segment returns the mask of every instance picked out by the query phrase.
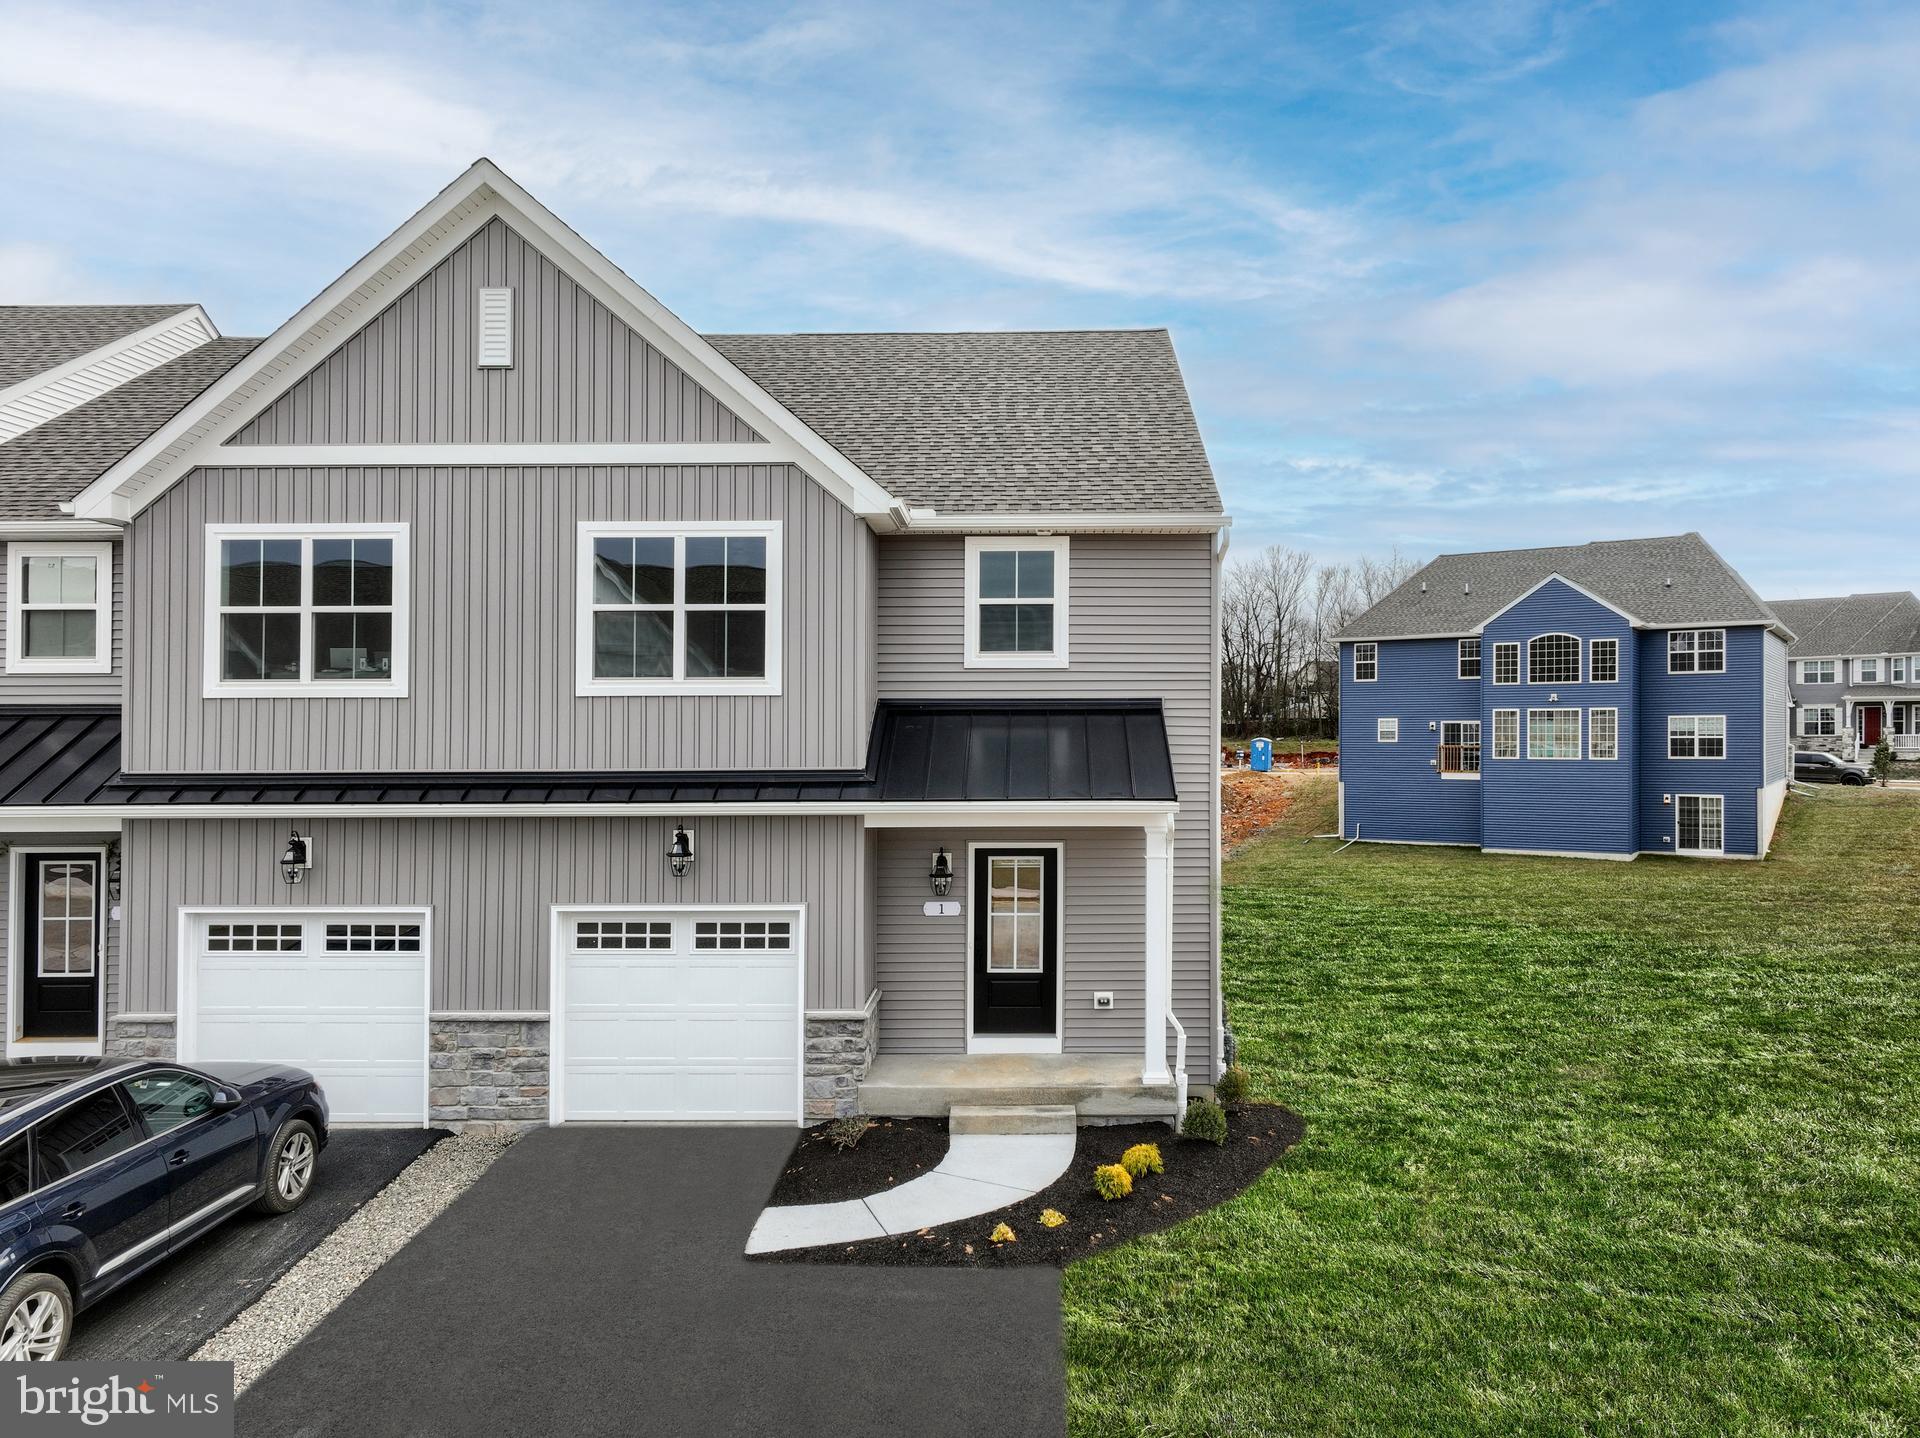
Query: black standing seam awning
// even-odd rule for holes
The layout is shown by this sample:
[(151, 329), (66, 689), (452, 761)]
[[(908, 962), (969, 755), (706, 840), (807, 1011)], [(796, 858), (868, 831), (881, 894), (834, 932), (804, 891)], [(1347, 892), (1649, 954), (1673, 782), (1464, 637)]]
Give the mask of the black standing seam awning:
[(888, 700), (877, 706), (866, 768), (851, 771), (196, 774), (120, 774), (120, 711), (116, 708), (0, 707), (0, 806), (132, 805), (517, 804), (762, 804), (1041, 801), (1172, 802), (1177, 798), (1162, 708), (1159, 700)]

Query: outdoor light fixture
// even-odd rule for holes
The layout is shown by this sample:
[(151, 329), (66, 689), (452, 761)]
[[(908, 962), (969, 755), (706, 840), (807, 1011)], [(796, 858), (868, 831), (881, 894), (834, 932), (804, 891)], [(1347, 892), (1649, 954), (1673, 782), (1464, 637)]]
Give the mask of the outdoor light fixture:
[(312, 866), (311, 840), (298, 834), (297, 829), (289, 834), (286, 846), (279, 862), (285, 883), (291, 887), (301, 884)]
[(947, 897), (951, 891), (954, 875), (952, 860), (946, 849), (942, 846), (933, 857), (929, 877), (932, 893), (937, 897)]
[(692, 865), (694, 856), (690, 835), (682, 825), (677, 824), (670, 843), (668, 854), (672, 875), (677, 878), (684, 877)]

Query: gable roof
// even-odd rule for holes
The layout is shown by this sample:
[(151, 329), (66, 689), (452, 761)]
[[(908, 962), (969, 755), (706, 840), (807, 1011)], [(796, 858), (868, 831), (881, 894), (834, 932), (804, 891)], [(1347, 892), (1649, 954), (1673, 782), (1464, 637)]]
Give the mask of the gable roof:
[(1338, 633), (1338, 640), (1461, 636), (1476, 633), (1492, 617), (1552, 577), (1563, 579), (1630, 617), (1639, 628), (1694, 623), (1717, 625), (1762, 624), (1789, 635), (1777, 615), (1697, 532), (1673, 537), (1595, 542), (1577, 546), (1440, 555)]
[(79, 358), (194, 306), (187, 304), (149, 305), (66, 305), (0, 306), (0, 389), (5, 389)]
[(1790, 655), (1821, 658), (1887, 654), (1920, 651), (1920, 597), (1910, 592), (1883, 592), (1805, 599), (1770, 601), (1771, 606), (1798, 636), (1790, 646)]
[(0, 445), (0, 520), (65, 520), (61, 505), (110, 468), (252, 350), (258, 340), (225, 338), (206, 342)]
[(962, 513), (1221, 512), (1221, 501), (1169, 337), (1164, 329), (1090, 331), (708, 335), (713, 345), (891, 493), (916, 506)]

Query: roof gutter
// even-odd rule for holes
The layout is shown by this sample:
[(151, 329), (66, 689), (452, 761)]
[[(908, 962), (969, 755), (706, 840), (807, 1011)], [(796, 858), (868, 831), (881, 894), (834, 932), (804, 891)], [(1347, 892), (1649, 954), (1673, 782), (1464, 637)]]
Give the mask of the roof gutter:
[(1233, 521), (1226, 513), (1209, 511), (1007, 512), (944, 513), (930, 508), (905, 508), (907, 529), (925, 533), (1216, 533), (1229, 529)]

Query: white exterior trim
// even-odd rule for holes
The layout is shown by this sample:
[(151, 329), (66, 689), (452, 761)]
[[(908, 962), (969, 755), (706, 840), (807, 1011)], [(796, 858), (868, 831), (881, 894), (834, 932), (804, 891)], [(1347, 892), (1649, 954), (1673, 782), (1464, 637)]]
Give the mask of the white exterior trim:
[[(1586, 682), (1590, 684), (1608, 685), (1621, 683), (1621, 643), (1617, 637), (1609, 636), (1590, 637), (1586, 642)], [(1613, 645), (1614, 657), (1614, 678), (1609, 680), (1596, 678), (1593, 657), (1594, 646), (1608, 644)]]
[(1088, 800), (900, 803), (845, 801), (754, 803), (467, 803), (120, 804), (0, 807), (0, 832), (117, 832), (123, 819), (231, 818), (426, 817), (508, 818), (677, 817), (695, 814), (711, 817), (863, 816), (870, 828), (995, 825), (1025, 827), (1056, 825), (1132, 827), (1178, 810), (1176, 801), (1122, 802)]
[[(1517, 687), (1522, 685), (1524, 673), (1525, 645), (1519, 641), (1495, 641), (1492, 645), (1492, 668), (1487, 671), (1491, 684), (1497, 687)], [(1498, 676), (1500, 651), (1504, 649), (1511, 649), (1514, 655), (1514, 679), (1502, 681)]]
[(906, 529), (919, 533), (1007, 534), (1108, 533), (1208, 533), (1228, 531), (1233, 521), (1227, 514), (1212, 511), (1068, 512), (966, 512), (944, 513), (929, 509), (909, 509), (906, 513)]
[(1596, 851), (1577, 851), (1495, 848), (1481, 848), (1483, 853), (1494, 855), (1522, 857), (1553, 858), (1612, 861), (1632, 861), (1638, 853), (1612, 853)]
[[(1378, 682), (1380, 669), (1379, 641), (1361, 640), (1353, 642), (1351, 682), (1357, 684)], [(1360, 675), (1360, 651), (1363, 646), (1373, 651), (1372, 658), (1373, 673), (1364, 679)]]
[[(115, 614), (113, 598), (114, 545), (109, 542), (38, 541), (20, 540), (7, 545), (7, 574), (5, 671), (10, 674), (108, 674), (112, 668), (112, 630)], [(23, 612), (27, 607), (24, 561), (31, 557), (91, 557), (95, 562), (95, 595), (92, 605), (33, 606), (92, 611), (94, 616), (95, 654), (90, 657), (34, 658), (27, 655)]]
[[(1027, 842), (1015, 838), (969, 841), (966, 847), (967, 883), (965, 953), (965, 1030), (967, 1054), (1057, 1054), (1063, 1052), (1065, 975), (1068, 957), (1065, 941), (1067, 874), (1063, 841)], [(1054, 1032), (1050, 1035), (977, 1035), (974, 1030), (974, 950), (975, 916), (980, 896), (975, 891), (975, 853), (983, 848), (990, 851), (1005, 848), (1053, 850), (1056, 855), (1056, 887), (1055, 922), (1056, 984)], [(1148, 883), (1148, 902), (1151, 906), (1152, 883)]]
[(0, 389), (0, 443), (4, 443), (86, 403), (218, 337), (217, 327), (196, 303), (129, 334), (110, 341), (72, 359)]
[[(1688, 625), (1659, 626), (1667, 632), (1666, 674), (1692, 677), (1726, 675), (1732, 673), (1731, 656), (1726, 640), (1726, 631), (1725, 627)], [(1699, 650), (1696, 637), (1707, 633), (1718, 633), (1721, 638), (1720, 654), (1722, 663), (1718, 670), (1705, 670), (1698, 668)], [(1691, 651), (1695, 658), (1696, 668), (1689, 670), (1675, 670), (1672, 666), (1673, 651), (1672, 636), (1676, 633), (1689, 633), (1696, 636), (1695, 648)]]
[[(84, 844), (65, 845), (35, 844), (11, 846), (7, 855), (9, 896), (5, 953), (6, 1004), (5, 1057), (98, 1057), (103, 1054), (107, 1003), (107, 931), (116, 907), (107, 901), (107, 846)], [(98, 857), (95, 934), (96, 1032), (95, 1039), (26, 1040), (21, 1035), (23, 997), (26, 981), (21, 962), (21, 937), (27, 896), (22, 883), (23, 858), (31, 854), (84, 854)]]
[[(1720, 762), (1726, 760), (1731, 742), (1730, 727), (1724, 714), (1673, 714), (1667, 715), (1667, 735), (1668, 751), (1666, 757), (1669, 761), (1684, 762)], [(1701, 738), (1698, 726), (1701, 720), (1718, 720), (1720, 724), (1721, 753), (1717, 755), (1703, 755), (1698, 752)], [(1696, 725), (1692, 736), (1696, 753), (1688, 755), (1673, 754), (1673, 744), (1675, 737), (1673, 726), (1676, 720), (1690, 720)]]
[[(1067, 537), (968, 537), (964, 543), (964, 586), (965, 598), (963, 667), (1003, 669), (1068, 668), (1069, 660), (1070, 545)], [(1053, 554), (1054, 595), (1047, 601), (1053, 608), (1054, 649), (1044, 652), (983, 652), (980, 648), (979, 606), (984, 602), (979, 592), (979, 561), (984, 553), (1026, 552), (1047, 551)]]
[(1166, 1057), (1168, 1020), (1172, 1010), (1172, 907), (1174, 828), (1171, 819), (1163, 823), (1144, 825), (1144, 995), (1142, 1083), (1147, 1085), (1164, 1084), (1173, 1081)]
[(210, 444), (189, 452), (184, 462), (191, 468), (318, 468), (323, 469), (445, 467), (511, 468), (581, 466), (689, 466), (802, 464), (805, 457), (792, 445), (763, 442), (517, 442), (429, 443), (405, 444)]

